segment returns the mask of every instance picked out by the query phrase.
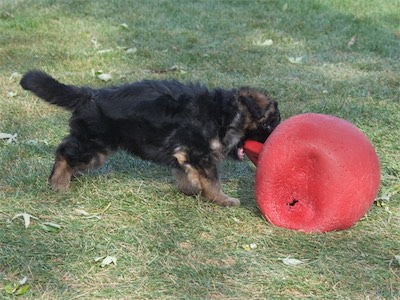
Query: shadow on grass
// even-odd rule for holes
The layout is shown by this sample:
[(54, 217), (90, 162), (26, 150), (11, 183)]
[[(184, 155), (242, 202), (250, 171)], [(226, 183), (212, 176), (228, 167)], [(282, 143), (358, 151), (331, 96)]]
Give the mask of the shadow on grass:
[[(170, 184), (171, 189), (178, 191), (172, 176), (172, 169), (168, 167), (158, 165), (151, 162), (142, 160), (132, 156), (120, 150), (119, 152), (110, 157), (107, 163), (101, 168), (89, 172), (88, 176), (101, 176), (112, 173), (129, 174), (132, 178), (146, 181), (147, 180), (158, 182), (165, 184), (166, 183)], [(242, 162), (227, 160), (220, 164), (219, 171), (222, 188), (225, 193), (233, 197), (238, 197), (241, 201), (241, 206), (245, 207), (251, 210), (256, 210), (254, 195), (254, 172), (250, 166), (250, 163), (247, 159)], [(237, 188), (233, 188), (232, 193), (226, 192), (227, 187), (232, 180)], [(190, 200), (194, 197), (187, 196)], [(203, 197), (204, 202), (209, 202)]]
[[(199, 2), (198, 7), (191, 2), (145, 1), (108, 1), (104, 2), (62, 1), (41, 2), (32, 8), (33, 0), (10, 6), (9, 13), (15, 17), (0, 20), (6, 29), (0, 37), (0, 45), (13, 45), (1, 49), (0, 68), (8, 72), (40, 66), (55, 67), (68, 61), (68, 54), (60, 43), (47, 50), (54, 33), (48, 35), (42, 30), (53, 20), (74, 24), (84, 17), (108, 26), (128, 22), (131, 30), (115, 30), (115, 37), (98, 32), (98, 38), (109, 42), (137, 40), (139, 61), (142, 57), (140, 47), (147, 49), (147, 54), (168, 48), (168, 55), (194, 69), (206, 66), (214, 68), (234, 80), (237, 71), (247, 78), (267, 72), (280, 78), (271, 80), (276, 94), (289, 93), (294, 101), (286, 105), (286, 115), (309, 109), (310, 83), (305, 87), (303, 78), (309, 73), (317, 88), (323, 89), (327, 86), (336, 97), (366, 99), (368, 94), (378, 100), (386, 98), (397, 99), (397, 78), (393, 77), (383, 81), (370, 79), (369, 86), (365, 85), (365, 75), (341, 74), (331, 77), (320, 68), (296, 69), (275, 69), (273, 63), (265, 67), (257, 61), (264, 62), (271, 50), (249, 50), (248, 41), (256, 34), (271, 34), (273, 39), (283, 44), (288, 39), (305, 44), (303, 50), (282, 46), (276, 64), (284, 63), (287, 55), (310, 53), (306, 59), (312, 65), (350, 63), (353, 70), (370, 71), (395, 68), (397, 64), (389, 62), (398, 58), (399, 41), (391, 30), (368, 17), (362, 18), (333, 9), (319, 1), (238, 1), (234, 6), (229, 2)], [(387, 270), (391, 257), (398, 252), (398, 246), (388, 231), (397, 227), (379, 224), (375, 229), (372, 225), (329, 235), (330, 239), (277, 230), (268, 237), (263, 230), (256, 237), (274, 253), (243, 254), (240, 249), (228, 249), (225, 257), (214, 248), (227, 240), (225, 236), (219, 236), (221, 243), (202, 244), (198, 258), (188, 258), (186, 252), (176, 246), (173, 230), (165, 235), (152, 232), (160, 248), (154, 254), (165, 254), (166, 259), (149, 267), (149, 279), (152, 283), (152, 291), (162, 297), (163, 293), (202, 296), (209, 296), (206, 287), (214, 285), (216, 292), (234, 297), (241, 292), (251, 296), (252, 279), (273, 277), (268, 283), (279, 292), (293, 290), (299, 282), (305, 281), (303, 275), (314, 276), (315, 284), (310, 280), (303, 288), (304, 295), (321, 294), (320, 285), (324, 285), (322, 293), (330, 293), (332, 300), (340, 291), (332, 291), (332, 287), (349, 292), (351, 296), (359, 296), (359, 290), (372, 291), (371, 297), (389, 297), (399, 293), (393, 282), (398, 278)], [(4, 220), (0, 234), (0, 276), (14, 280), (31, 273), (33, 279), (38, 278), (41, 291), (54, 290), (61, 297), (70, 287), (63, 278), (74, 272), (67, 265), (70, 253), (82, 249), (65, 246), (63, 237), (45, 238), (38, 227), (29, 232), (18, 225), (8, 226)], [(173, 188), (170, 170), (120, 154), (100, 169), (85, 176), (102, 176), (114, 171), (128, 174), (134, 178), (162, 183), (169, 182)], [(221, 171), (223, 186), (242, 200), (242, 207), (261, 219), (253, 199), (254, 172), (236, 167), (224, 167)], [(360, 111), (360, 104), (343, 102), (326, 105), (322, 101), (310, 108), (355, 119), (364, 112), (363, 122), (370, 116), (379, 119), (374, 107)], [(267, 257), (279, 253), (317, 261), (296, 273)], [(48, 174), (42, 174), (40, 169), (30, 173), (21, 166), (14, 174), (16, 185), (19, 178), (28, 183), (27, 177), (40, 176), (46, 182)], [(41, 156), (41, 152), (52, 153), (55, 148), (46, 146), (39, 149), (25, 147), (24, 156)], [(202, 46), (193, 38), (187, 44), (181, 41), (176, 51), (176, 38), (185, 38), (185, 34), (206, 40)], [(42, 20), (31, 22), (24, 16), (34, 9), (40, 10)], [(378, 16), (386, 22), (396, 23), (399, 18), (395, 11)], [(218, 266), (218, 259), (230, 256), (238, 261)], [(359, 42), (350, 48), (345, 45), (356, 34)], [(7, 154), (11, 171), (13, 160), (19, 157), (15, 155)], [(162, 28), (162, 34), (154, 35), (148, 29)], [(160, 230), (165, 226), (160, 217), (156, 222)], [(236, 277), (241, 283), (242, 292), (235, 286)], [(187, 231), (194, 231), (187, 217)], [(221, 49), (216, 48), (214, 39), (220, 41)], [(227, 20), (222, 27), (217, 26), (222, 19)], [(42, 31), (39, 36), (34, 33), (39, 26)], [(227, 227), (226, 236), (235, 235)], [(222, 220), (220, 226), (225, 226), (230, 220)], [(182, 229), (178, 238), (187, 237)], [(221, 18), (221, 11), (226, 12), (227, 18)], [(161, 65), (167, 63), (160, 59), (156, 63)], [(105, 65), (114, 63), (104, 58)], [(211, 259), (207, 253), (217, 253)], [(160, 282), (166, 285), (160, 292)], [(380, 59), (388, 62), (381, 66)], [(78, 278), (67, 282), (80, 282)], [(343, 298), (351, 298), (345, 292)], [(281, 234), (286, 238), (276, 238)], [(138, 18), (142, 12), (145, 17)]]

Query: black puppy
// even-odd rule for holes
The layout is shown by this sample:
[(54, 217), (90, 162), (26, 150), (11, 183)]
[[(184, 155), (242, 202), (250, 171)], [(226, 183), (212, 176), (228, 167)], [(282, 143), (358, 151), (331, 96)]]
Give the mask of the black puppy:
[(101, 166), (109, 155), (117, 150), (122, 149), (143, 159), (171, 166), (179, 189), (184, 193), (190, 195), (200, 194), (221, 205), (239, 205), (240, 201), (224, 194), (221, 189), (217, 168), (219, 162), (228, 156), (241, 160), (243, 156), (243, 144), (246, 139), (253, 139), (263, 143), (280, 121), (280, 114), (276, 103), (263, 93), (251, 88), (243, 87), (237, 90), (226, 90), (218, 88), (211, 90), (196, 84), (183, 84), (177, 81), (165, 81), (147, 80), (123, 86), (97, 89), (64, 85), (41, 71), (30, 71), (24, 75), (20, 83), (24, 89), (29, 90), (47, 102), (63, 107), (73, 112), (70, 121), (70, 133), (57, 148), (55, 163), (49, 180), (54, 190), (63, 191), (69, 187), (71, 178), (78, 171)]

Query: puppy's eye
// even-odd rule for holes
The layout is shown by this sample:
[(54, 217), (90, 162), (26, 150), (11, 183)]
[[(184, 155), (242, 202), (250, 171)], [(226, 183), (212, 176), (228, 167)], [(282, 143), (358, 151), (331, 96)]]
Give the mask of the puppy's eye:
[(262, 128), (265, 129), (270, 129), (270, 124), (267, 122), (263, 122), (262, 124)]

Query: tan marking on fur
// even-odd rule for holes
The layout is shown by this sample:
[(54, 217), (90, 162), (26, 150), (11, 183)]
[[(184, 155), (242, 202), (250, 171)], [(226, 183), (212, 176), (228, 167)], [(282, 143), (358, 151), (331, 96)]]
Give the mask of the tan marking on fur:
[(225, 206), (236, 206), (240, 205), (240, 200), (230, 197), (223, 193), (220, 186), (220, 182), (217, 180), (211, 180), (208, 178), (200, 175), (199, 177), (201, 186), (202, 189), (201, 194), (208, 199), (220, 205)]
[(223, 145), (219, 139), (217, 138), (215, 138), (210, 141), (210, 149), (213, 154), (214, 158), (214, 159), (218, 160), (222, 160), (224, 157)]
[(73, 175), (76, 176), (80, 174), (80, 171), (84, 171), (88, 170), (92, 168), (98, 168), (102, 166), (105, 162), (108, 157), (108, 154), (100, 153), (99, 153), (95, 155), (88, 164), (82, 164), (73, 168)]
[(264, 115), (266, 119), (268, 119), (272, 116), (276, 115), (277, 111), (277, 110), (274, 105), (270, 105), (272, 106), (266, 111)]
[(199, 179), (199, 175), (197, 171), (193, 167), (189, 165), (185, 165), (184, 169), (174, 169), (173, 172), (174, 177), (176, 181), (176, 183), (180, 191), (187, 195), (196, 195), (200, 193), (201, 191), (201, 187)]
[(71, 178), (74, 173), (73, 169), (69, 166), (67, 162), (62, 156), (58, 157), (54, 165), (52, 174), (50, 179), (51, 185), (54, 191), (58, 191), (62, 192), (67, 190), (69, 187)]
[(222, 145), (219, 139), (217, 138), (215, 138), (210, 141), (210, 149), (213, 151), (220, 151), (222, 149)]
[[(253, 99), (259, 107), (263, 110), (267, 109), (264, 115), (267, 120), (271, 115), (276, 114), (276, 110), (274, 105), (271, 104), (274, 102), (269, 99), (263, 94), (255, 90), (249, 88), (247, 89), (243, 89), (239, 91), (238, 96), (249, 97)], [(258, 125), (257, 120), (254, 120), (250, 113), (243, 106), (239, 108), (244, 112), (245, 119), (244, 117), (244, 128), (247, 130), (253, 130), (257, 129)]]
[(102, 153), (98, 153), (95, 157), (93, 157), (89, 164), (86, 166), (83, 167), (86, 169), (93, 168), (97, 168), (102, 166), (105, 162), (108, 157), (108, 155)]
[(180, 191), (187, 195), (195, 195), (200, 194), (206, 198), (220, 205), (227, 206), (236, 206), (240, 205), (240, 201), (238, 199), (230, 197), (223, 193), (221, 189), (219, 180), (212, 180), (202, 175), (194, 168), (190, 165), (186, 164), (183, 169), (175, 169), (173, 173), (175, 179), (178, 187)]
[(185, 164), (187, 160), (187, 156), (186, 152), (185, 152), (181, 150), (177, 150), (173, 155), (177, 160), (180, 165), (184, 165)]
[(193, 186), (200, 188), (201, 188), (200, 179), (199, 180), (199, 175), (198, 171), (191, 166), (190, 165), (186, 167), (185, 170), (186, 171), (188, 180), (192, 185)]
[(257, 102), (258, 106), (262, 108), (262, 109), (266, 109), (270, 104), (271, 102), (270, 100), (266, 98), (266, 96), (260, 93), (253, 93), (252, 95), (256, 102)]
[(253, 99), (261, 109), (266, 109), (267, 107), (271, 102), (265, 95), (261, 93), (254, 89), (249, 88), (247, 89), (240, 90), (238, 96), (249, 97)]
[(65, 158), (61, 156), (57, 157), (50, 180), (53, 190), (62, 192), (68, 190), (72, 176), (76, 176), (80, 175), (80, 171), (89, 170), (87, 169), (101, 167), (105, 162), (108, 156), (107, 154), (99, 153), (87, 164), (82, 164), (73, 168), (69, 166)]
[(245, 120), (248, 122), (245, 122), (245, 128), (249, 130), (253, 130), (257, 129), (257, 122), (255, 122), (255, 120), (250, 117), (249, 118)]

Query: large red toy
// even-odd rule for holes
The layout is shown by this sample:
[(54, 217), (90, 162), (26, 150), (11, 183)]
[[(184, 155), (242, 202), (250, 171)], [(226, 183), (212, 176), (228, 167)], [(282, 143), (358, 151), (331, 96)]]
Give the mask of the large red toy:
[(283, 122), (277, 127), (264, 144), (253, 141), (247, 141), (245, 145), (245, 152), (252, 162), (257, 165), (255, 187), (256, 201), (261, 212), (272, 224), (281, 227), (309, 232), (321, 232), (347, 229), (360, 219), (369, 209), (377, 194), (380, 181), (380, 172), (379, 161), (373, 146), (368, 139), (359, 129), (349, 122), (336, 117), (322, 114), (309, 113), (292, 117)]

